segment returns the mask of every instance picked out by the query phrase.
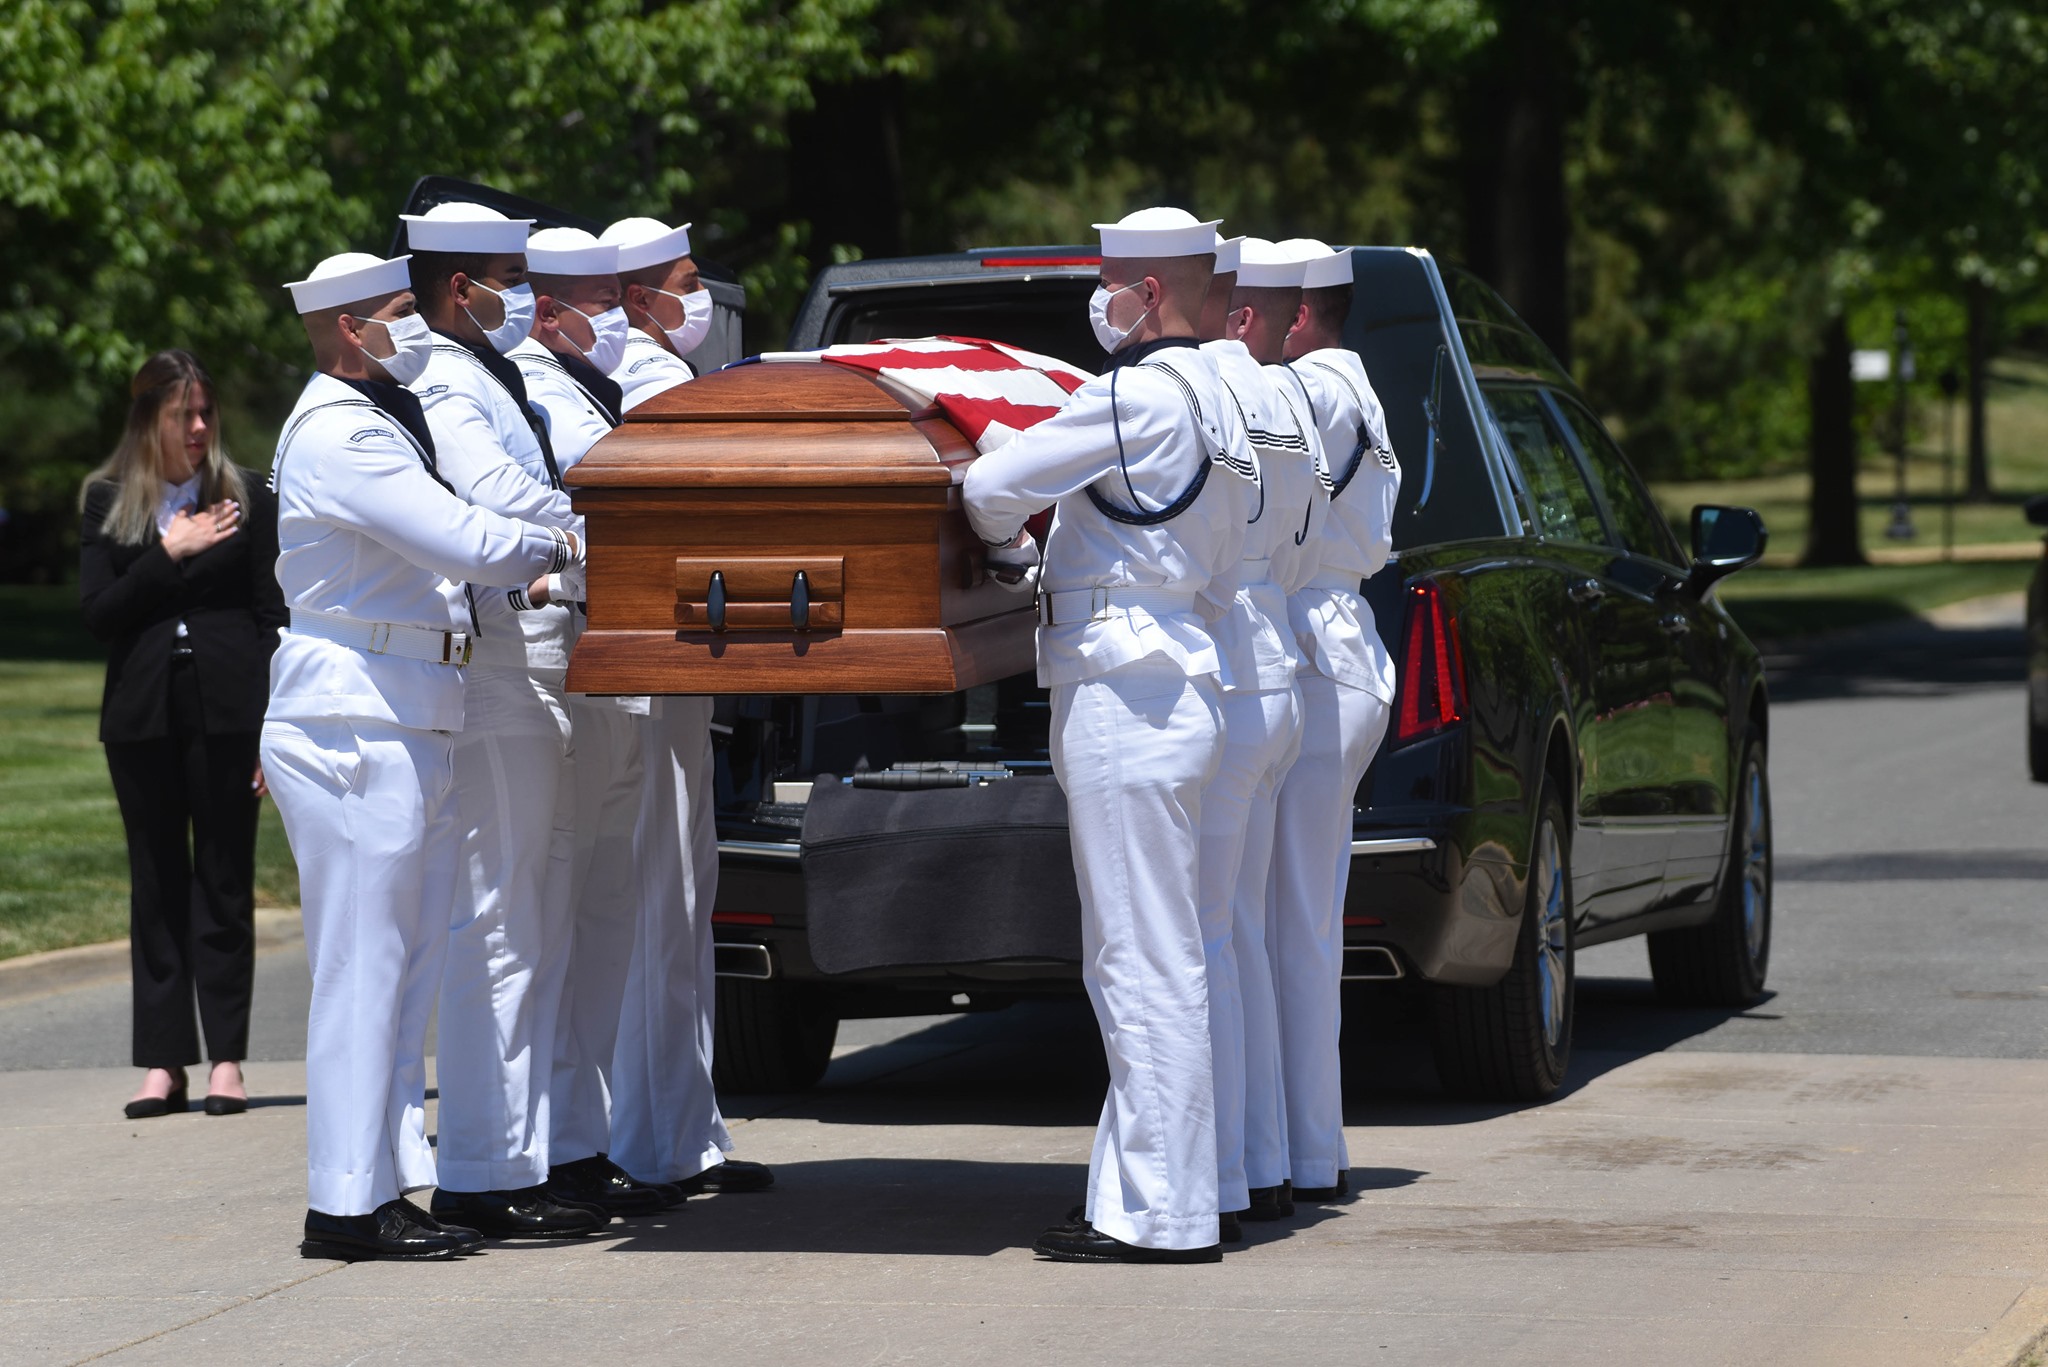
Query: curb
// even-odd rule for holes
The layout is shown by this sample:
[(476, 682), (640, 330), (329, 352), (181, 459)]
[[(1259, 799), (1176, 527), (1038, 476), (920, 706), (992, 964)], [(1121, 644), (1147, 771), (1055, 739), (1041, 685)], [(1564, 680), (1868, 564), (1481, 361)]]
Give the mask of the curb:
[(2048, 1340), (2048, 1286), (2036, 1286), (2025, 1290), (1986, 1335), (1955, 1358), (1951, 1367), (2022, 1367)]
[[(20, 1001), (127, 977), (130, 971), (130, 941), (124, 939), (37, 953), (0, 960), (0, 1002)], [(254, 913), (256, 949), (259, 953), (302, 941), (303, 931), (298, 908), (257, 908)]]

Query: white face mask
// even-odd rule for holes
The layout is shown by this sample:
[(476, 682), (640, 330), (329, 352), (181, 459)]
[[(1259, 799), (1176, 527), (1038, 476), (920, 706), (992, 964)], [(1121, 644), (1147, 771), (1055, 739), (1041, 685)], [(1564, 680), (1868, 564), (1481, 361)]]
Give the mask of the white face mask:
[[(592, 330), (593, 342), (587, 349), (564, 329), (564, 335), (584, 356), (587, 361), (602, 374), (609, 376), (620, 364), (630, 332), (630, 322), (623, 307), (616, 306), (595, 316), (584, 315), (584, 320)], [(580, 312), (563, 305), (564, 312)]]
[(700, 289), (686, 295), (679, 295), (658, 288), (655, 292), (677, 300), (683, 307), (683, 322), (677, 329), (663, 329), (678, 355), (687, 355), (701, 344), (708, 332), (713, 312), (713, 303), (708, 289)]
[(1097, 340), (1106, 352), (1115, 353), (1143, 321), (1151, 309), (1147, 307), (1129, 326), (1119, 329), (1110, 323), (1107, 315), (1110, 301), (1118, 295), (1138, 287), (1142, 280), (1113, 291), (1099, 284), (1091, 297), (1089, 305), (1090, 321)]
[(528, 336), (534, 319), (535, 301), (530, 285), (522, 284), (505, 291), (497, 291), (479, 281), (470, 281), (473, 287), (496, 295), (504, 309), (504, 320), (495, 328), (485, 328), (465, 306), (465, 311), (485, 334), (491, 345), (501, 354), (509, 352)]
[(424, 372), (432, 352), (433, 343), (431, 330), (423, 316), (416, 313), (393, 320), (359, 319), (359, 324), (375, 323), (383, 327), (394, 350), (391, 356), (379, 356), (364, 346), (363, 354), (386, 372), (394, 383), (408, 386)]

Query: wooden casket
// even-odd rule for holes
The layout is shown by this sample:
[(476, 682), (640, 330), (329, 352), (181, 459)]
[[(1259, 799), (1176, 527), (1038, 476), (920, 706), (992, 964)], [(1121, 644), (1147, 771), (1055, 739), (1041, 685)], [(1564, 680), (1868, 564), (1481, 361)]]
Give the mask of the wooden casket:
[(564, 477), (588, 530), (588, 624), (572, 655), (567, 688), (593, 694), (831, 693), (944, 693), (1032, 670), (1035, 621), (1032, 599), (987, 579), (984, 548), (961, 511), (961, 483), (976, 448), (935, 409), (884, 379), (832, 364), (761, 363), (723, 371), (668, 390), (637, 407)]

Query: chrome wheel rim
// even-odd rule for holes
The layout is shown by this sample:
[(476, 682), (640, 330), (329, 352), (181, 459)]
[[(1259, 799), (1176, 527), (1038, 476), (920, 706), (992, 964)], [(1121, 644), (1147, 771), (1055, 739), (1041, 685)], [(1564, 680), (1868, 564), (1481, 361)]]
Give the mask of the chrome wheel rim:
[(1555, 828), (1546, 821), (1540, 829), (1536, 878), (1536, 907), (1538, 914), (1538, 978), (1545, 1041), (1553, 1050), (1560, 1045), (1563, 1035), (1569, 987), (1567, 955), (1568, 909), (1565, 904), (1565, 885), (1560, 844)]
[(1742, 867), (1742, 915), (1746, 949), (1752, 965), (1759, 962), (1764, 952), (1767, 929), (1770, 880), (1770, 833), (1763, 774), (1759, 767), (1752, 764), (1746, 772), (1745, 793), (1746, 819), (1743, 832)]

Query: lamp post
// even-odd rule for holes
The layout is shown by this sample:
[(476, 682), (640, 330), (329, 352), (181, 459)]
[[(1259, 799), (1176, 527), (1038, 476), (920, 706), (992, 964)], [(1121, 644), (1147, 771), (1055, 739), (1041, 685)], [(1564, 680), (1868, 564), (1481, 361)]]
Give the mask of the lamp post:
[(1903, 308), (1895, 312), (1894, 346), (1895, 360), (1893, 371), (1895, 394), (1894, 435), (1896, 450), (1896, 495), (1890, 522), (1884, 534), (1894, 540), (1912, 539), (1916, 536), (1907, 496), (1907, 381), (1913, 377), (1913, 354)]
[(1955, 448), (1953, 416), (1955, 401), (1962, 385), (1956, 368), (1952, 365), (1944, 368), (1939, 377), (1939, 384), (1944, 397), (1944, 445), (1943, 468), (1944, 518), (1944, 560), (1954, 560), (1954, 518), (1955, 514), (1954, 471)]

